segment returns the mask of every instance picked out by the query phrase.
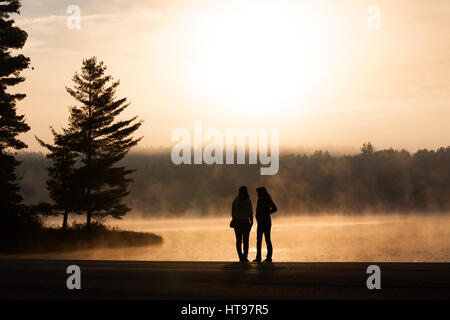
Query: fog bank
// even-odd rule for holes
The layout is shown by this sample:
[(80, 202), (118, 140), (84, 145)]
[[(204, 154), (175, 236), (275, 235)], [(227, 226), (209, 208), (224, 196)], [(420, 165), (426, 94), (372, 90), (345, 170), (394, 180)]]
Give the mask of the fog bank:
[[(279, 174), (272, 176), (260, 176), (260, 165), (174, 165), (171, 161), (169, 151), (146, 153), (131, 153), (122, 161), (127, 167), (137, 171), (133, 174), (134, 181), (130, 186), (130, 195), (125, 199), (135, 214), (145, 217), (178, 216), (192, 215), (203, 216), (209, 215), (218, 216), (229, 213), (231, 202), (235, 196), (240, 185), (248, 185), (251, 198), (255, 203), (256, 187), (266, 186), (282, 213), (313, 214), (328, 212), (340, 212), (352, 214), (370, 213), (403, 213), (450, 212), (450, 147), (433, 150), (420, 150), (413, 154), (403, 150), (387, 150), (375, 151), (366, 145), (358, 155), (334, 155), (320, 151), (310, 154), (282, 153), (280, 157), (280, 165)], [(47, 177), (46, 168), (49, 164), (42, 154), (32, 153), (22, 153), (19, 157), (23, 162), (18, 169), (18, 174), (21, 179), (22, 194), (26, 203), (35, 203), (49, 200), (45, 184)]]

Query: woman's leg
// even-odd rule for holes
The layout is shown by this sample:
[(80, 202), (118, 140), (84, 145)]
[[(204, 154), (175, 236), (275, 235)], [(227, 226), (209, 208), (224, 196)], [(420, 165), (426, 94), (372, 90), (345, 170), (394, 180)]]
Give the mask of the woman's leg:
[(239, 227), (235, 227), (234, 229), (236, 238), (236, 249), (240, 260), (242, 257), (242, 250), (241, 246), (243, 233), (242, 232)]
[(271, 259), (272, 257), (273, 249), (271, 241), (271, 222), (270, 222), (265, 226), (264, 235), (267, 248), (267, 259)]
[(263, 234), (263, 230), (262, 225), (258, 223), (257, 230), (257, 250), (256, 259), (260, 260), (261, 258), (261, 250)]
[(243, 231), (243, 243), (244, 249), (243, 258), (247, 258), (248, 257), (249, 243), (249, 236), (251, 228), (251, 226), (247, 227)]

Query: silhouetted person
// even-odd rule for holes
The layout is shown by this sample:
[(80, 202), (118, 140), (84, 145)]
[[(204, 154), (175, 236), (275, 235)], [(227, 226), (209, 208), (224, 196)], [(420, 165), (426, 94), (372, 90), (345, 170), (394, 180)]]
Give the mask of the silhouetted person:
[(255, 216), (257, 221), (257, 254), (256, 258), (253, 262), (261, 262), (261, 252), (262, 238), (264, 234), (267, 249), (267, 256), (264, 262), (272, 262), (272, 254), (273, 250), (272, 246), (270, 232), (271, 234), (271, 219), (270, 215), (278, 210), (275, 204), (272, 200), (265, 187), (260, 187), (256, 189), (258, 197), (257, 204), (256, 212)]
[[(232, 221), (236, 237), (236, 249), (239, 256), (240, 262), (248, 262), (248, 258), (249, 238), (250, 231), (253, 224), (253, 213), (251, 201), (249, 197), (248, 191), (246, 186), (241, 186), (239, 189), (239, 194), (234, 200), (232, 204)], [(242, 242), (244, 247), (242, 253)]]

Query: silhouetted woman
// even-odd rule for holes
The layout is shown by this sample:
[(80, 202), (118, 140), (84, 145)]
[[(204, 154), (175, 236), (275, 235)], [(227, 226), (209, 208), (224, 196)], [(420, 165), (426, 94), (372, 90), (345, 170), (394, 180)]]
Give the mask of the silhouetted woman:
[[(253, 224), (253, 213), (251, 201), (249, 197), (248, 191), (246, 186), (241, 186), (239, 189), (239, 194), (234, 200), (232, 204), (232, 226), (234, 229), (236, 237), (236, 249), (239, 256), (239, 260), (242, 262), (248, 262), (248, 258), (249, 238), (250, 231)], [(242, 242), (244, 247), (242, 253)]]
[(271, 240), (271, 219), (270, 215), (278, 210), (275, 204), (272, 200), (265, 187), (260, 187), (256, 189), (258, 197), (257, 204), (256, 212), (255, 216), (257, 221), (257, 254), (256, 258), (253, 262), (261, 262), (261, 252), (262, 238), (264, 234), (267, 249), (267, 256), (264, 262), (272, 262), (272, 254), (273, 250)]

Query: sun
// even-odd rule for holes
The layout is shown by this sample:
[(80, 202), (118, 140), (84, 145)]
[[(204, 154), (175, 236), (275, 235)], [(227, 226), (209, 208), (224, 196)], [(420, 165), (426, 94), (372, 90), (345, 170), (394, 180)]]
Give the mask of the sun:
[(223, 108), (248, 112), (266, 112), (279, 108), (297, 107), (307, 95), (319, 92), (321, 84), (328, 78), (337, 61), (336, 57), (338, 36), (334, 32), (332, 15), (318, 6), (277, 1), (279, 2), (258, 2), (235, 6), (209, 12), (197, 20), (197, 27), (193, 28), (195, 44), (191, 47), (189, 65), (189, 81), (196, 91)]

